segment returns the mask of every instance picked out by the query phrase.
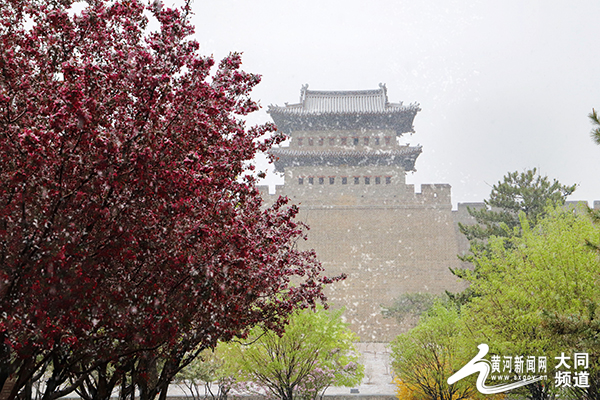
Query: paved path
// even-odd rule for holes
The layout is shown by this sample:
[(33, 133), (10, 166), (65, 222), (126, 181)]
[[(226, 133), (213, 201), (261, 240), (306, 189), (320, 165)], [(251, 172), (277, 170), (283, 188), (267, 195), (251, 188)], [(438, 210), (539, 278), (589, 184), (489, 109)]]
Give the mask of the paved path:
[[(390, 351), (387, 344), (383, 343), (357, 343), (357, 349), (362, 353), (362, 358), (361, 362), (365, 365), (365, 376), (361, 385), (354, 388), (357, 389), (359, 394), (370, 394), (395, 395), (395, 386), (392, 382), (393, 377), (390, 360)], [(351, 388), (339, 387), (333, 387), (326, 390), (326, 395), (331, 395), (350, 394)]]

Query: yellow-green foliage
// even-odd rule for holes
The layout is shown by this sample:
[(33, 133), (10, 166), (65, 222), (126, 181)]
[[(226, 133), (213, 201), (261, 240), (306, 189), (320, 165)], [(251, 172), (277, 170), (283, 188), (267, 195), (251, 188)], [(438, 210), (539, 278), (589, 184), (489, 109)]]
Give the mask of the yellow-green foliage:
[(396, 397), (400, 400), (423, 400), (423, 397), (416, 388), (409, 385), (404, 382), (397, 377), (394, 378), (394, 383), (396, 386)]
[(392, 355), (392, 366), (400, 381), (403, 396), (410, 395), (409, 399), (431, 399), (454, 400), (466, 399), (472, 396), (476, 391), (475, 386), (472, 380), (462, 380), (453, 385), (448, 385), (447, 379), (467, 362), (468, 358), (460, 357), (460, 319), (457, 310), (452, 307), (447, 307), (440, 303), (436, 303), (422, 319), (418, 325), (407, 333), (400, 335), (391, 343)]
[[(469, 333), (474, 346), (479, 343), (489, 343), (491, 354), (501, 354), (509, 356), (546, 356), (548, 360), (548, 379), (537, 384), (525, 386), (523, 390), (549, 392), (555, 391), (553, 384), (554, 358), (562, 352), (588, 352), (590, 357), (590, 382), (595, 382), (600, 376), (597, 366), (600, 348), (600, 325), (596, 316), (600, 303), (600, 267), (597, 250), (588, 244), (600, 242), (600, 226), (592, 221), (586, 212), (562, 208), (551, 209), (532, 229), (526, 219), (521, 215), (522, 236), (507, 239), (490, 238), (489, 253), (480, 255), (478, 259), (479, 273), (467, 275), (472, 284), (472, 289), (477, 295), (462, 310), (464, 331)], [(598, 392), (598, 383), (593, 383), (588, 392)], [(583, 398), (579, 392), (574, 398)]]
[(353, 343), (359, 339), (341, 319), (342, 310), (334, 311), (325, 311), (321, 307), (316, 310), (304, 310), (293, 314), (282, 337), (271, 331), (265, 332), (258, 328), (252, 331), (248, 340), (252, 344), (235, 346), (235, 361), (246, 380), (255, 382), (277, 397), (289, 400), (297, 398), (315, 398), (322, 390), (331, 385), (338, 386), (352, 386), (360, 383), (363, 377), (363, 366), (358, 363), (359, 358)]
[(526, 220), (522, 219), (523, 237), (490, 240), (491, 252), (479, 260), (480, 276), (472, 278), (472, 288), (479, 294), (462, 311), (463, 319), (469, 331), (474, 333), (475, 341), (485, 341), (490, 344), (490, 352), (518, 355), (548, 355), (565, 350), (561, 336), (547, 326), (549, 317), (564, 315), (586, 318), (592, 305), (599, 303), (600, 295), (598, 288), (600, 271), (597, 254), (585, 241), (599, 242), (600, 236), (600, 227), (594, 225), (586, 215), (576, 213), (572, 210), (555, 209), (531, 230)]
[[(419, 391), (417, 387), (412, 386), (404, 382), (397, 377), (393, 379), (396, 386), (396, 397), (400, 400), (430, 400), (433, 398), (425, 396)], [(489, 400), (502, 400), (506, 398), (506, 394), (482, 395), (477, 393), (473, 393), (473, 397), (461, 397), (461, 393), (454, 393), (449, 400), (480, 400), (484, 399)], [(440, 396), (438, 399), (442, 399)]]

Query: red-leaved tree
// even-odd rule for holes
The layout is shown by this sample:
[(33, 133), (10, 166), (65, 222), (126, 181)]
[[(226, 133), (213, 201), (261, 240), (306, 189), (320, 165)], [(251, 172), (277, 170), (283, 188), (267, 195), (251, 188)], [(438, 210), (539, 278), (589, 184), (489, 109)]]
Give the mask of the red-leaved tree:
[(51, 400), (75, 391), (87, 399), (107, 399), (117, 387), (121, 397), (164, 398), (171, 378), (201, 350), (244, 334), (257, 323), (278, 330), (293, 309), (311, 306), (322, 296), (322, 284), (329, 283), (313, 253), (296, 251), (295, 241), (303, 237), (303, 227), (293, 221), (297, 210), (280, 199), (274, 206), (264, 209), (253, 177), (248, 175), (255, 154), (282, 140), (271, 125), (247, 129), (241, 118), (259, 107), (248, 95), (260, 77), (240, 71), (240, 56), (232, 54), (215, 67), (212, 59), (198, 56), (198, 44), (189, 38), (194, 29), (187, 23), (189, 4), (180, 10), (165, 9), (157, 2), (146, 8), (161, 23), (159, 32), (146, 33), (145, 5), (136, 0), (87, 0), (88, 7), (78, 15), (70, 11), (72, 0), (3, 0), (0, 9), (0, 383), (5, 399), (38, 397)]

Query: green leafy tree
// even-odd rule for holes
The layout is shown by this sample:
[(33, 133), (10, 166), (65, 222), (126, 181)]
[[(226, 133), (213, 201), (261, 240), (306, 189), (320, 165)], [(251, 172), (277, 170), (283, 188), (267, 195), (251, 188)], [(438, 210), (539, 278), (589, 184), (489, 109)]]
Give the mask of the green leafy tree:
[(305, 310), (294, 313), (282, 337), (271, 331), (265, 331), (258, 328), (253, 331), (249, 338), (251, 345), (240, 345), (236, 347), (237, 353), (234, 358), (243, 377), (262, 386), (266, 391), (283, 400), (304, 399), (314, 399), (329, 386), (352, 386), (360, 383), (363, 377), (363, 366), (358, 363), (359, 357), (354, 346), (358, 338), (341, 319), (342, 310), (328, 311), (318, 307), (317, 311)]
[[(596, 144), (600, 145), (600, 118), (597, 113), (595, 109), (592, 109), (592, 113), (588, 115), (594, 127), (590, 133), (593, 140)], [(598, 223), (600, 223), (600, 210), (589, 209), (590, 214), (594, 220)], [(594, 247), (600, 252), (600, 244), (596, 243), (589, 243)]]
[(460, 315), (456, 308), (443, 305), (438, 301), (427, 313), (423, 315), (418, 325), (408, 332), (398, 336), (391, 344), (392, 354), (392, 365), (399, 380), (398, 385), (402, 392), (408, 390), (411, 394), (410, 398), (449, 400), (469, 399), (476, 394), (475, 385), (470, 381), (461, 381), (449, 386), (446, 380), (469, 360), (460, 356)]
[[(521, 235), (508, 238), (494, 237), (489, 240), (489, 252), (478, 255), (479, 273), (467, 273), (467, 277), (477, 294), (462, 310), (463, 321), (475, 344), (484, 342), (489, 344), (492, 351), (500, 354), (537, 356), (546, 355), (550, 361), (562, 351), (588, 352), (590, 356), (591, 374), (597, 376), (598, 350), (598, 324), (595, 310), (600, 298), (598, 287), (600, 276), (598, 255), (586, 242), (597, 242), (600, 238), (600, 228), (584, 213), (562, 208), (549, 209), (545, 217), (539, 218), (535, 227), (530, 226), (528, 219), (521, 215)], [(530, 399), (552, 399), (556, 390), (550, 375), (548, 381), (525, 386)], [(584, 394), (575, 398), (598, 398), (597, 386), (581, 390)], [(548, 371), (554, 371), (549, 364)]]
[(214, 400), (226, 400), (231, 391), (239, 388), (238, 373), (236, 366), (230, 361), (231, 355), (231, 346), (225, 343), (221, 343), (213, 350), (204, 350), (196, 359), (177, 374), (173, 382), (183, 388), (194, 400), (204, 399), (209, 397)]
[[(589, 383), (590, 387), (585, 390), (574, 387), (568, 388), (575, 399), (600, 400), (600, 368), (599, 364), (600, 346), (600, 303), (597, 296), (593, 298), (588, 298), (584, 300), (587, 310), (583, 312), (558, 312), (544, 311), (543, 326), (549, 329), (552, 333), (561, 337), (568, 348), (576, 351), (583, 348), (591, 352), (593, 368), (590, 372)], [(588, 208), (588, 215), (595, 226), (600, 228), (600, 211)], [(586, 239), (587, 246), (600, 255), (600, 247), (599, 242), (593, 239)], [(600, 276), (600, 266), (595, 276)]]
[(546, 328), (554, 335), (560, 336), (563, 342), (563, 348), (572, 352), (580, 352), (583, 348), (591, 354), (590, 361), (590, 368), (588, 381), (589, 388), (584, 388), (573, 386), (566, 388), (571, 398), (583, 400), (600, 400), (600, 369), (599, 365), (600, 345), (600, 320), (598, 313), (600, 310), (600, 305), (598, 299), (586, 301), (587, 308), (587, 312), (545, 312), (542, 321), (543, 326)]

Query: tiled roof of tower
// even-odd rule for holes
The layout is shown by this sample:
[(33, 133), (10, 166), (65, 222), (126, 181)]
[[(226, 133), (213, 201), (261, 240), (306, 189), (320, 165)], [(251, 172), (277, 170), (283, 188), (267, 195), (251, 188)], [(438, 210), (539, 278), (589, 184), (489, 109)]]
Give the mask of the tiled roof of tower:
[(269, 106), (269, 113), (279, 113), (297, 115), (342, 114), (383, 114), (403, 112), (409, 110), (418, 110), (418, 104), (412, 104), (406, 107), (401, 103), (388, 103), (387, 90), (384, 84), (380, 84), (379, 89), (371, 90), (341, 91), (318, 91), (308, 90), (308, 84), (302, 87), (300, 103), (282, 106)]
[(380, 84), (379, 89), (371, 90), (343, 91), (316, 91), (308, 90), (308, 85), (302, 85), (300, 103), (281, 106), (269, 105), (268, 112), (280, 131), (286, 134), (291, 134), (295, 131), (306, 131), (323, 130), (390, 129), (395, 131), (398, 136), (408, 132), (414, 132), (413, 121), (420, 109), (417, 103), (406, 106), (401, 103), (388, 103), (386, 85)]
[(303, 150), (297, 150), (286, 148), (273, 148), (268, 152), (277, 157), (274, 162), (276, 171), (283, 172), (287, 166), (293, 166), (344, 165), (356, 166), (375, 165), (401, 165), (405, 171), (415, 171), (415, 163), (422, 150), (422, 146), (404, 146), (399, 149), (371, 151), (339, 150), (329, 151)]

